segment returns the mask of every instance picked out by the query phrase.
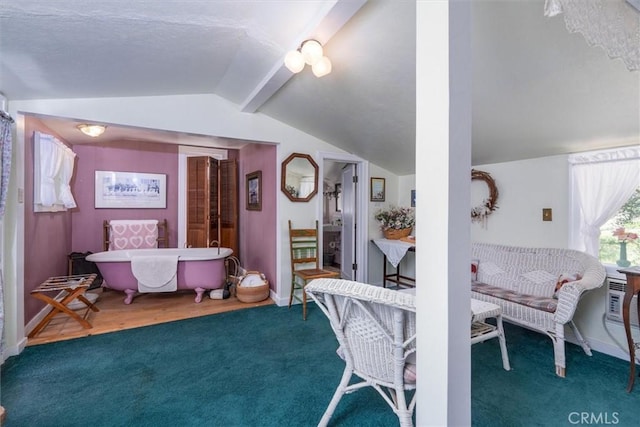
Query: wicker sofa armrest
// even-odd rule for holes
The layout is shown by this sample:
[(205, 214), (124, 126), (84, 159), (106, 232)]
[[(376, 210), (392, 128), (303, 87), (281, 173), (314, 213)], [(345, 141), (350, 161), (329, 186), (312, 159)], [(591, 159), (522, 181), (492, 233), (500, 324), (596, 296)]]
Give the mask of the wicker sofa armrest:
[(606, 278), (606, 272), (603, 266), (598, 262), (593, 262), (585, 269), (583, 277), (579, 280), (565, 284), (558, 293), (558, 305), (553, 319), (560, 324), (565, 324), (572, 320), (580, 298), (582, 294), (590, 290), (598, 288), (603, 285)]

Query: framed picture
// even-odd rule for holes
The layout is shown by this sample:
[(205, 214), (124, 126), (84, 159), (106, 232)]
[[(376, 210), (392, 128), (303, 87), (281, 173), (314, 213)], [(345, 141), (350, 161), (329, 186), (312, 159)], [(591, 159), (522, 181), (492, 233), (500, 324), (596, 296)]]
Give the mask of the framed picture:
[(370, 201), (379, 202), (385, 202), (385, 179), (381, 178), (371, 177), (370, 194)]
[(107, 171), (95, 171), (95, 208), (166, 208), (166, 174), (160, 174)]
[(256, 171), (246, 175), (246, 210), (252, 210), (261, 211), (262, 209), (261, 203), (262, 199), (261, 171)]

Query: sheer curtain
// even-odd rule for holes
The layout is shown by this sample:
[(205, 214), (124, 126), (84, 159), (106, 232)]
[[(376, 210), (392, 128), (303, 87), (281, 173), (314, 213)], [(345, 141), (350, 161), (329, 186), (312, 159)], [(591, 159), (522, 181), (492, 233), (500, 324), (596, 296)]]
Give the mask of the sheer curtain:
[(300, 189), (299, 196), (297, 197), (303, 198), (307, 197), (314, 190), (315, 186), (315, 177), (313, 176), (303, 176), (300, 181)]
[(74, 164), (76, 155), (72, 150), (67, 147), (58, 147), (58, 149), (62, 151), (62, 155), (63, 159), (61, 165), (57, 178), (57, 187), (59, 190), (59, 200), (67, 209), (74, 208), (77, 206), (71, 191), (70, 183), (73, 173)]
[[(640, 12), (637, 8), (638, 1), (617, 0), (545, 0), (544, 15), (550, 17), (563, 14), (567, 30), (572, 33), (577, 32), (581, 33), (590, 46), (600, 46), (610, 58), (620, 58), (631, 72), (640, 70), (640, 50), (638, 46), (638, 35), (640, 31)], [(631, 5), (636, 2), (636, 6)]]
[(72, 194), (70, 184), (72, 176), (76, 154), (62, 142), (50, 135), (36, 132), (35, 139), (36, 160), (35, 165), (37, 173), (34, 177), (34, 210), (39, 211), (58, 211), (76, 207), (76, 203)]
[(3, 218), (10, 173), (11, 159), (12, 145), (11, 126), (14, 121), (9, 115), (1, 111), (0, 112), (0, 153), (1, 157), (0, 172), (0, 220)]
[[(0, 171), (0, 234), (3, 230), (3, 220), (10, 173), (12, 144), (11, 131), (13, 120), (10, 116), (3, 111), (0, 111), (0, 154), (1, 158)], [(2, 249), (0, 246), (0, 359), (3, 352), (4, 346), (4, 336), (3, 331), (4, 325), (3, 274)], [(2, 242), (2, 238), (0, 238), (0, 243)]]
[(599, 253), (599, 247), (600, 227), (606, 223), (628, 200), (640, 184), (640, 146), (632, 146), (618, 149), (576, 154), (569, 157), (574, 204), (577, 208), (574, 218), (577, 222), (573, 226), (576, 231), (572, 240), (572, 247), (598, 257)]
[[(40, 157), (40, 183), (39, 202), (45, 206), (53, 206), (58, 199), (56, 188), (56, 177), (61, 167), (63, 158), (63, 153), (57, 148), (57, 142), (53, 136), (39, 133), (37, 133), (37, 141)], [(39, 196), (35, 195), (36, 199)]]

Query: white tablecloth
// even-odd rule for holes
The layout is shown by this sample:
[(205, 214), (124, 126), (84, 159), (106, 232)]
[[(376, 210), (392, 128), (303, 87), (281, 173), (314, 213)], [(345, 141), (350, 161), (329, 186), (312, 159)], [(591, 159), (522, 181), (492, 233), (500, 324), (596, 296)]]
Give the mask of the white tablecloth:
[(381, 239), (374, 239), (373, 241), (376, 245), (386, 256), (388, 260), (393, 266), (397, 268), (397, 267), (410, 248), (415, 247), (415, 243), (410, 243), (399, 240)]

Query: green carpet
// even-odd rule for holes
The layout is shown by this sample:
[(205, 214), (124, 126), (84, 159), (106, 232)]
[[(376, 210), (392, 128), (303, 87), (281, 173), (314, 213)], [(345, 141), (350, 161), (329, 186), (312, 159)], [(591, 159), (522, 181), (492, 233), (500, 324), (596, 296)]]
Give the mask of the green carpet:
[[(335, 353), (336, 341), (326, 318), (314, 305), (310, 305), (308, 320), (302, 322), (300, 305), (291, 309), (268, 306), (209, 316), (27, 348), (18, 356), (9, 358), (2, 367), (2, 404), (7, 411), (6, 427), (34, 426), (313, 426), (317, 424), (339, 381), (344, 365)], [(513, 371), (503, 371), (497, 340), (472, 346), (472, 418), (475, 426), (573, 425), (568, 418), (571, 412), (607, 413), (610, 421), (616, 412), (619, 426), (635, 425), (640, 416), (640, 383), (631, 395), (625, 392), (628, 365), (624, 361), (595, 353), (593, 358), (586, 357), (578, 346), (567, 345), (568, 374), (566, 379), (557, 378), (554, 373), (550, 340), (540, 335), (507, 325), (507, 340)], [(343, 397), (332, 419), (331, 426), (397, 426), (397, 418), (374, 390), (366, 389)]]
[(638, 426), (640, 421), (640, 379), (636, 379), (636, 386), (629, 395), (626, 391), (630, 363), (595, 351), (592, 357), (587, 356), (579, 346), (566, 343), (566, 378), (561, 378), (555, 375), (552, 341), (547, 336), (505, 323), (505, 332), (512, 371), (503, 371), (498, 340), (492, 340), (472, 346), (472, 417), (474, 426), (488, 427), (601, 425)]

